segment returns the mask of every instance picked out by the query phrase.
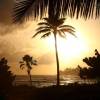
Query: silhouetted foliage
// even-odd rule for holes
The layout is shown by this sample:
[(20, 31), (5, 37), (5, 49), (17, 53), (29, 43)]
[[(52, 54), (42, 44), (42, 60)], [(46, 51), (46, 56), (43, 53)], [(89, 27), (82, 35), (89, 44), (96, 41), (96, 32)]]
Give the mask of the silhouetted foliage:
[(74, 30), (75, 28), (69, 25), (64, 25), (65, 18), (59, 18), (59, 17), (57, 14), (56, 16), (52, 15), (54, 16), (50, 16), (47, 18), (43, 18), (44, 21), (39, 23), (38, 22), (39, 28), (38, 27), (36, 31), (38, 31), (32, 36), (35, 37), (38, 35), (41, 35), (41, 38), (45, 38), (51, 35), (52, 34), (53, 34), (55, 42), (55, 51), (56, 55), (57, 69), (57, 86), (59, 86), (59, 82), (60, 84), (59, 79), (59, 61), (58, 52), (57, 48), (58, 50), (57, 45), (57, 35), (58, 35), (63, 38), (66, 38), (66, 33), (68, 33), (74, 36), (77, 36), (73, 33), (76, 32)]
[(90, 67), (88, 68), (82, 68), (79, 66), (78, 66), (80, 69), (80, 73), (79, 73), (81, 78), (84, 78), (84, 76), (88, 78), (100, 78), (100, 54), (96, 48), (95, 50), (95, 56), (91, 57), (88, 57), (87, 59), (87, 57), (83, 59), (83, 63), (84, 62)]
[(86, 68), (88, 67), (82, 68), (78, 65), (79, 70), (80, 70), (79, 74), (80, 78), (84, 79), (91, 78), (93, 77), (90, 75), (91, 71), (91, 68)]
[(94, 14), (97, 19), (100, 15), (100, 0), (20, 0), (16, 2), (14, 8), (14, 13), (13, 18), (15, 22), (21, 22), (25, 20), (23, 19), (29, 19), (32, 15), (35, 19), (39, 17), (42, 18), (44, 14), (46, 15), (48, 10), (48, 15), (52, 16), (52, 14), (54, 15), (56, 14), (63, 17), (68, 16), (72, 17), (70, 18), (77, 17), (75, 18), (82, 17), (86, 19), (93, 17)]
[(34, 58), (29, 55), (24, 55), (26, 56), (22, 57), (22, 61), (20, 61), (20, 68), (23, 69), (25, 65), (27, 68), (27, 72), (30, 79), (30, 84), (32, 87), (32, 80), (31, 75), (32, 65), (37, 65), (37, 61), (33, 59)]
[(0, 59), (0, 91), (4, 91), (8, 90), (13, 86), (13, 82), (15, 79), (15, 74), (14, 76), (10, 70), (9, 71), (10, 66), (8, 66), (8, 62), (5, 58), (1, 58), (3, 59)]

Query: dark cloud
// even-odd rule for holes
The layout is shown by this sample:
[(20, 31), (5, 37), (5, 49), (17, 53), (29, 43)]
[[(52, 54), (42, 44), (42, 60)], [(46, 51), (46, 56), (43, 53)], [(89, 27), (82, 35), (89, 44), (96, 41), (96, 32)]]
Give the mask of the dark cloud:
[(13, 20), (12, 19), (12, 15), (13, 11), (14, 1), (12, 0), (0, 0), (0, 35), (4, 35), (8, 33), (10, 33), (15, 29), (13, 28), (16, 26), (12, 25)]
[[(14, 1), (12, 0), (3, 0), (0, 6), (0, 23), (6, 24), (5, 25), (13, 23), (12, 22), (12, 12), (14, 4)], [(0, 0), (0, 1), (1, 1), (2, 0)]]
[(30, 25), (28, 24), (27, 26), (27, 23), (19, 24), (21, 25), (15, 24), (8, 24), (0, 23), (0, 36), (4, 36), (8, 34), (13, 34), (11, 33), (15, 34), (19, 32), (21, 31), (19, 30), (24, 30), (28, 28)]

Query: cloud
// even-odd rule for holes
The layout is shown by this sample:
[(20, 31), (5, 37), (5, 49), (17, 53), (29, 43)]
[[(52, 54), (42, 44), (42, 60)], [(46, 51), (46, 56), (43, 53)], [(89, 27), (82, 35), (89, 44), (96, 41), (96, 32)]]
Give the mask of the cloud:
[(55, 60), (54, 56), (55, 57), (52, 53), (47, 52), (49, 53), (47, 53), (39, 57), (38, 58), (38, 63), (41, 65), (47, 65), (52, 64), (56, 61)]
[(2, 5), (0, 7), (0, 23), (5, 24), (11, 24), (12, 22), (12, 10), (14, 5), (14, 1), (12, 0), (3, 0)]
[(16, 29), (15, 26), (11, 25), (10, 26), (8, 25), (0, 24), (0, 35), (2, 36), (3, 35), (10, 34)]
[(12, 16), (13, 12), (14, 0), (0, 0), (0, 35), (4, 35), (9, 33), (13, 33), (12, 32), (15, 28), (17, 26), (13, 25), (12, 21), (13, 23)]
[(14, 50), (14, 49), (13, 45), (7, 43), (7, 41), (2, 41), (4, 40), (0, 41), (0, 58), (5, 57), (8, 59), (10, 60), (8, 61), (14, 61), (14, 59), (13, 55), (12, 50)]
[(22, 24), (18, 25), (20, 24), (14, 24), (13, 21), (13, 15), (12, 17), (13, 13), (14, 4), (16, 1), (20, 1), (19, 0), (0, 0), (0, 3), (2, 1), (2, 5), (0, 5), (0, 34), (1, 36), (14, 33), (16, 32), (16, 34), (18, 29), (18, 31), (21, 30), (28, 28), (30, 25), (28, 24), (32, 23), (32, 21), (28, 21), (26, 24), (26, 22)]

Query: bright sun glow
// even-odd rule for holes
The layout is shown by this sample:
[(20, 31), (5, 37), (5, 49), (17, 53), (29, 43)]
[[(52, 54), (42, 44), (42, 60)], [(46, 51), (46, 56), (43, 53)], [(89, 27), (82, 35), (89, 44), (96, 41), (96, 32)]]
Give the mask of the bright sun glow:
[[(88, 49), (86, 44), (85, 41), (83, 41), (80, 35), (80, 33), (76, 33), (77, 37), (77, 38), (69, 34), (68, 33), (66, 38), (62, 38), (58, 36), (57, 39), (58, 47), (58, 51), (60, 59), (61, 62), (65, 62), (69, 60), (75, 60), (80, 57), (81, 57), (86, 53), (87, 49)], [(47, 46), (49, 42), (49, 48), (53, 50), (54, 50), (54, 38), (55, 37), (51, 36), (46, 40), (48, 41), (47, 44)]]

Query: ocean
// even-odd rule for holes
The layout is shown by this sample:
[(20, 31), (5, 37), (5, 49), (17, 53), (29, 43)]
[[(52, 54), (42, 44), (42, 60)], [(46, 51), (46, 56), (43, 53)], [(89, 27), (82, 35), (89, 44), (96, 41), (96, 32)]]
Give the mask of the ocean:
[[(45, 87), (43, 86), (47, 87), (46, 86), (56, 85), (56, 76), (54, 75), (32, 75), (32, 85), (38, 87)], [(85, 79), (80, 79), (80, 77), (76, 75), (62, 75), (60, 78), (60, 85), (67, 85), (71, 83), (76, 83), (83, 84), (81, 83), (91, 84), (96, 83), (96, 80), (90, 79), (91, 80), (87, 79), (83, 80)], [(16, 78), (14, 82), (14, 85), (30, 85), (29, 78), (28, 76), (24, 75), (19, 75), (17, 76), (16, 77)]]

